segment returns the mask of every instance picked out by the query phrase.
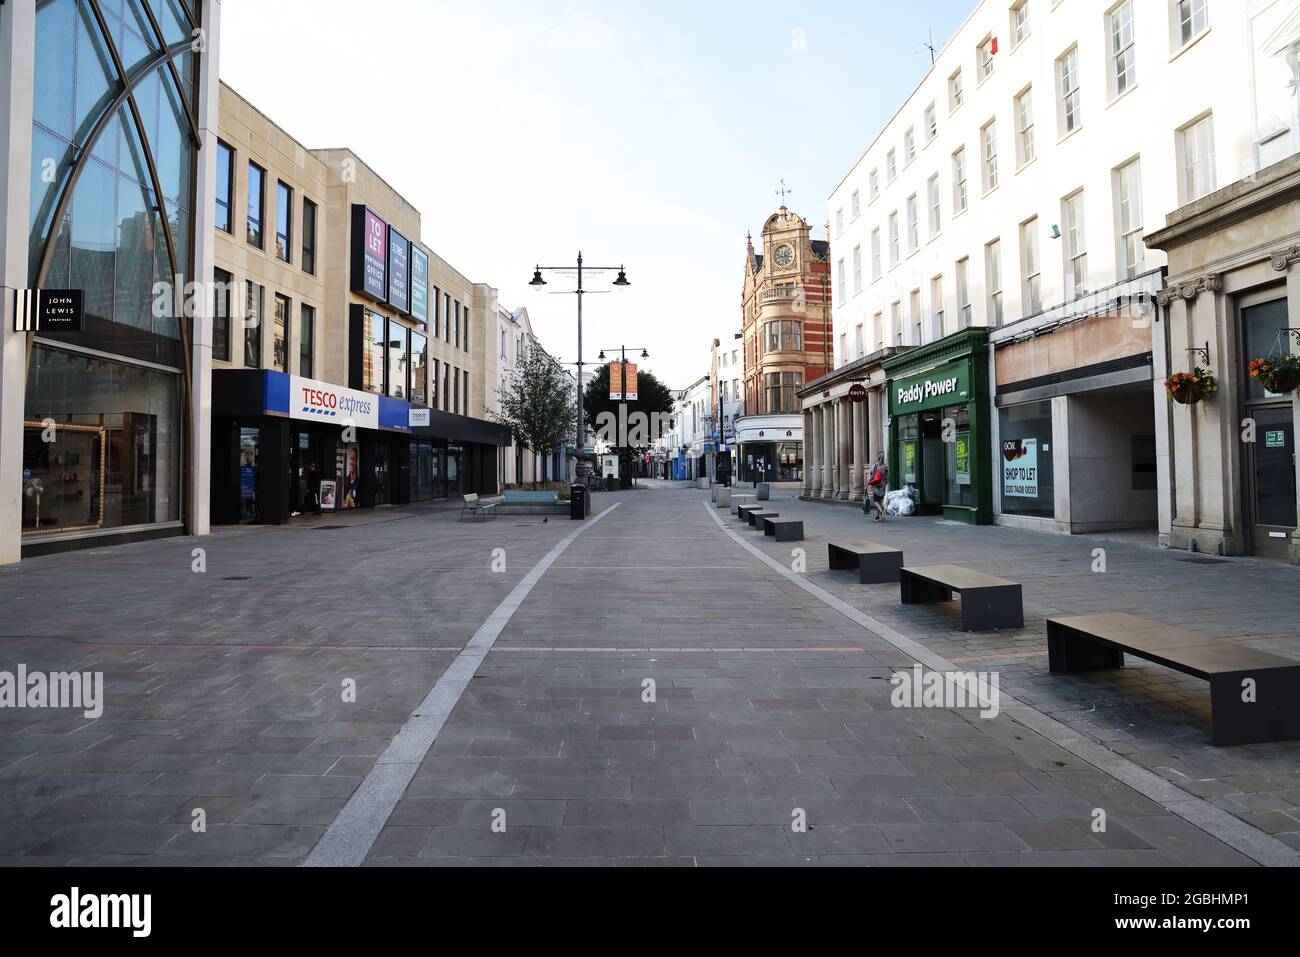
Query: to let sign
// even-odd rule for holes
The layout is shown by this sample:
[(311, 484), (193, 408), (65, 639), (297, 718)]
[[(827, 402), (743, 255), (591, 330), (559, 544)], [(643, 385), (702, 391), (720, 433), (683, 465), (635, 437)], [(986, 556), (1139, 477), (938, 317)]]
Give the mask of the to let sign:
[(14, 291), (14, 332), (79, 332), (83, 330), (84, 310), (84, 291), (80, 290), (27, 289)]

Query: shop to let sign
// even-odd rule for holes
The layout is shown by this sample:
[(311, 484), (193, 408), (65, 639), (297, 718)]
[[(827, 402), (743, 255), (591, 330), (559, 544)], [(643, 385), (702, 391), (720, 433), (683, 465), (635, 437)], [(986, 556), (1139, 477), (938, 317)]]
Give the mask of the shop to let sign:
[(1034, 438), (1007, 440), (1003, 444), (1003, 495), (1009, 497), (1037, 498), (1039, 494), (1038, 453), (1038, 440)]

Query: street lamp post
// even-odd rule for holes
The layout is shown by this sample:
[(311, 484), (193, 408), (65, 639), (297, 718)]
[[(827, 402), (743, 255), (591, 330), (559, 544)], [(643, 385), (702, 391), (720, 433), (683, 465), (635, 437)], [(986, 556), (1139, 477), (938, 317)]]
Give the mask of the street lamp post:
[[(586, 432), (583, 408), (583, 368), (582, 327), (583, 297), (592, 292), (583, 288), (584, 269), (590, 272), (618, 272), (613, 285), (617, 287), (630, 286), (624, 267), (584, 267), (583, 256), (579, 250), (576, 268), (577, 289), (571, 291), (577, 298), (578, 359), (577, 364), (577, 446), (575, 450), (577, 478), (583, 478), (583, 455), (586, 445)], [(530, 283), (536, 289), (548, 284), (542, 275), (543, 270), (564, 274), (572, 274), (576, 271), (570, 267), (558, 266), (541, 267), (537, 264), (534, 276)]]

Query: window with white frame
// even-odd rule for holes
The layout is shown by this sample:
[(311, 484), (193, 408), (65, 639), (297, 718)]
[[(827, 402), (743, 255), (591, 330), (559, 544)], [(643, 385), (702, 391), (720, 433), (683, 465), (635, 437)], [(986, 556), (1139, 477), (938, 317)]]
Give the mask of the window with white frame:
[(954, 216), (968, 209), (968, 189), (964, 146), (953, 153), (952, 159), (953, 175), (953, 196)]
[(865, 332), (863, 323), (858, 323), (855, 328), (855, 358), (861, 358), (865, 353)]
[(872, 277), (873, 281), (880, 279), (882, 274), (882, 261), (881, 238), (880, 227), (872, 229), (871, 239)]
[(1135, 37), (1133, 13), (1133, 0), (1123, 0), (1107, 14), (1110, 49), (1110, 93), (1112, 98), (1122, 95), (1137, 82)]
[(897, 162), (895, 149), (890, 149), (887, 154), (886, 159), (886, 178), (888, 183), (892, 183), (895, 179), (897, 175)]
[(927, 193), (929, 216), (929, 232), (932, 239), (940, 233), (942, 224), (941, 219), (941, 203), (940, 196), (939, 175), (936, 173), (929, 178), (927, 185)]
[(878, 198), (880, 193), (879, 173), (878, 169), (872, 169), (869, 175), (869, 193), (870, 201), (873, 202)]
[(1018, 0), (1012, 6), (1010, 11), (1011, 31), (1013, 46), (1017, 46), (1027, 38), (1030, 32), (1029, 13), (1029, 0)]
[(1190, 43), (1202, 34), (1208, 27), (1208, 19), (1207, 0), (1175, 0), (1176, 39), (1179, 48)]
[(1000, 239), (995, 239), (986, 245), (986, 285), (988, 292), (988, 321), (990, 326), (1000, 326), (1003, 321), (1002, 263)]
[(842, 236), (844, 229), (844, 212), (843, 208), (839, 208), (836, 213), (836, 228), (837, 236)]
[(968, 328), (972, 324), (973, 310), (970, 294), (969, 273), (969, 259), (965, 257), (956, 262), (956, 287), (958, 310), (958, 329)]
[(854, 287), (854, 295), (860, 294), (863, 288), (862, 273), (862, 250), (861, 245), (856, 245), (853, 251)]
[(1065, 282), (1067, 300), (1075, 299), (1087, 292), (1087, 253), (1084, 211), (1084, 193), (1079, 191), (1064, 199), (1062, 204), (1064, 228)]
[(855, 221), (860, 217), (860, 190), (854, 190), (851, 197), (851, 218)]
[(977, 49), (977, 75), (981, 83), (992, 75), (994, 71), (994, 55), (993, 50), (994, 38), (990, 35), (981, 42)]
[(931, 278), (931, 340), (943, 338), (945, 326), (945, 307), (942, 274)]
[(1061, 56), (1056, 63), (1061, 135), (1064, 136), (1076, 130), (1082, 123), (1081, 105), (1081, 95), (1079, 85), (1079, 69), (1078, 52), (1077, 45)]
[(876, 349), (881, 351), (885, 346), (884, 316), (883, 312), (876, 312), (873, 317), (873, 331), (876, 341)]
[(1032, 87), (1028, 87), (1015, 98), (1015, 108), (1017, 135), (1017, 153), (1018, 165), (1022, 167), (1034, 160), (1036, 156), (1034, 129), (1035, 128), (1032, 95)]
[(998, 186), (998, 155), (996, 129), (995, 119), (981, 129), (983, 190), (986, 194)]
[(898, 213), (896, 210), (890, 213), (888, 224), (889, 231), (890, 261), (891, 267), (896, 266), (900, 260), (900, 242)]
[(906, 204), (908, 239), (908, 254), (916, 252), (919, 247), (919, 211), (917, 194), (913, 193), (908, 198)]
[(923, 323), (921, 289), (914, 289), (910, 295), (910, 306), (913, 332), (911, 345), (918, 346), (923, 343)]
[(1115, 192), (1117, 208), (1120, 274), (1128, 278), (1134, 278), (1143, 270), (1146, 250), (1143, 240), (1143, 222), (1140, 169), (1140, 160), (1135, 159), (1115, 170)]
[(1022, 224), (1020, 228), (1020, 235), (1022, 278), (1023, 312), (1026, 316), (1038, 314), (1041, 310), (1041, 269), (1039, 251), (1038, 226), (1038, 218), (1034, 217)]
[(901, 301), (896, 301), (891, 304), (891, 334), (894, 341), (894, 345), (899, 346), (904, 345), (903, 339), (904, 331), (902, 313), (902, 305)]
[(905, 164), (909, 164), (915, 159), (916, 153), (915, 137), (914, 128), (909, 128), (905, 131), (904, 138), (904, 160)]
[(949, 91), (950, 113), (955, 111), (963, 105), (964, 101), (964, 91), (962, 73), (960, 68), (949, 77), (948, 85)]
[(1214, 191), (1217, 187), (1212, 116), (1207, 116), (1181, 129), (1178, 134), (1181, 170), (1180, 175), (1181, 200), (1184, 204), (1192, 202)]
[(937, 119), (936, 104), (932, 101), (927, 107), (924, 114), (924, 119), (927, 144), (931, 142), (936, 138), (938, 130), (937, 123)]
[(850, 358), (848, 350), (848, 333), (841, 333), (840, 338), (840, 350), (841, 364), (845, 364), (849, 362)]
[(842, 257), (837, 264), (837, 288), (841, 307), (845, 303), (848, 297), (847, 292), (846, 263)]

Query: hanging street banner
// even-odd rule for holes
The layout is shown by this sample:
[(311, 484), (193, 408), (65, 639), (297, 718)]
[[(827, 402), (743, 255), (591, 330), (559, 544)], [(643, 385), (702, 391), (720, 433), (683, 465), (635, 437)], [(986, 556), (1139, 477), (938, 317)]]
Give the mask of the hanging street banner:
[(629, 363), (625, 365), (625, 370), (624, 396), (627, 401), (638, 401), (638, 367), (634, 364)]
[(622, 364), (615, 362), (611, 362), (608, 366), (609, 371), (610, 397), (611, 401), (619, 401), (623, 399), (623, 390), (621, 378)]
[(19, 289), (14, 291), (14, 332), (45, 332), (50, 333), (82, 331), (84, 319), (84, 291), (79, 289), (67, 290), (43, 289)]

